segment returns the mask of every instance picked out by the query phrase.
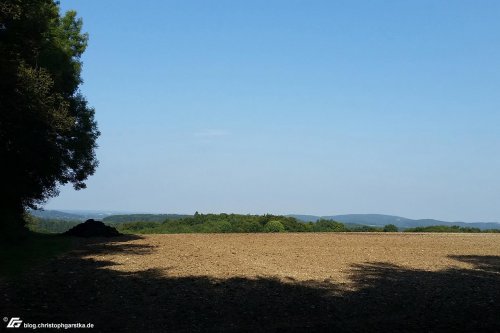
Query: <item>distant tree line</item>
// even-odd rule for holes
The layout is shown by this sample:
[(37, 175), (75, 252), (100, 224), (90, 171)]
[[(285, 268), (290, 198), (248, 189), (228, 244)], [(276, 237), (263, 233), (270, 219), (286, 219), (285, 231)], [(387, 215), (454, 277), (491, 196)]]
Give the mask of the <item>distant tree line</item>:
[(123, 233), (157, 234), (166, 233), (253, 233), (276, 232), (396, 232), (400, 231), (409, 232), (500, 232), (500, 230), (481, 230), (477, 228), (462, 227), (454, 226), (437, 226), (423, 227), (399, 230), (397, 226), (393, 224), (389, 224), (382, 227), (369, 226), (365, 225), (351, 225), (328, 219), (320, 219), (315, 222), (303, 222), (293, 217), (272, 215), (271, 214), (261, 215), (217, 214), (203, 214), (195, 213), (195, 216), (187, 216), (180, 218), (166, 219), (162, 222), (146, 222), (112, 223), (118, 230)]
[(167, 219), (162, 222), (137, 222), (113, 224), (119, 231), (125, 233), (248, 233), (271, 232), (307, 232), (310, 224), (303, 223), (292, 217), (279, 216), (273, 215), (250, 215), (228, 214), (202, 214), (196, 213), (192, 216), (174, 219)]
[[(144, 214), (145, 221), (125, 222), (128, 218), (124, 215), (117, 218), (105, 218), (104, 222), (115, 227), (122, 233), (139, 234), (199, 233), (254, 233), (277, 232), (396, 232), (400, 231), (396, 225), (390, 224), (380, 227), (361, 225), (351, 225), (328, 219), (320, 219), (315, 222), (303, 222), (293, 217), (273, 215), (269, 214), (263, 215), (217, 214), (202, 214), (196, 213), (192, 216), (184, 215), (172, 215), (160, 222), (151, 215)], [(38, 218), (31, 217), (29, 225), (33, 231), (48, 233), (61, 233), (71, 228), (80, 222)], [(500, 230), (481, 230), (476, 228), (453, 226), (428, 226), (401, 230), (405, 232), (448, 232), (457, 233), (500, 232)], [(134, 220), (139, 216), (133, 216)]]
[(478, 228), (471, 227), (449, 226), (439, 225), (435, 226), (416, 227), (414, 228), (405, 229), (406, 232), (434, 232), (457, 233), (478, 233), (482, 232), (491, 233), (496, 233), (500, 232), (500, 229), (494, 229), (482, 230)]
[(135, 222), (162, 222), (168, 219), (177, 219), (190, 216), (192, 215), (172, 214), (122, 214), (120, 215), (113, 215), (105, 217), (103, 220), (104, 223), (114, 223)]
[(62, 233), (70, 229), (80, 223), (82, 221), (68, 220), (52, 219), (38, 218), (30, 216), (25, 219), (27, 222), (27, 226), (30, 230), (41, 233)]

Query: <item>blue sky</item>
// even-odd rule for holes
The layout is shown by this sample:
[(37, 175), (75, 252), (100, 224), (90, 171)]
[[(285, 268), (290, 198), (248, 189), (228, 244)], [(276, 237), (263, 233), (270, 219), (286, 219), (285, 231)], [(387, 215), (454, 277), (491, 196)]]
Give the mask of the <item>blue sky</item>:
[(91, 35), (84, 60), (82, 91), (94, 108), (102, 135), (97, 153), (100, 165), (95, 175), (88, 180), (88, 189), (81, 191), (63, 188), (59, 197), (49, 200), (46, 209), (84, 209), (182, 213), (200, 212), (341, 214), (346, 213), (386, 213), (408, 217), (471, 221), (500, 221), (500, 1), (130, 1), (61, 1), (62, 10), (75, 9), (84, 21), (84, 30)]

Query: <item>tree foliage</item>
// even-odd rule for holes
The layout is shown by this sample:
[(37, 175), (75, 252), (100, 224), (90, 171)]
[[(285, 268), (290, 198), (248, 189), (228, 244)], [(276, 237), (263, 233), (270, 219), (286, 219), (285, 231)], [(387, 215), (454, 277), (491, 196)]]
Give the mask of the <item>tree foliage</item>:
[(78, 225), (82, 221), (71, 221), (51, 219), (47, 219), (35, 218), (32, 217), (27, 219), (27, 227), (31, 230), (40, 233), (62, 233)]
[(388, 224), (384, 226), (383, 231), (386, 232), (398, 232), (398, 227), (396, 225), (392, 224)]
[(285, 230), (285, 228), (281, 222), (276, 220), (270, 220), (265, 226), (264, 230), (267, 232), (284, 232)]
[(35, 0), (25, 1), (5, 0), (0, 3), (0, 25), (4, 28), (0, 30), (0, 151), (2, 163), (0, 202), (3, 213), (19, 216), (24, 209), (35, 207), (50, 197), (57, 195), (59, 185), (72, 183), (75, 189), (85, 188), (85, 179), (94, 173), (97, 163), (95, 155), (96, 140), (99, 135), (94, 117), (94, 112), (80, 92), (82, 63), (80, 59), (87, 45), (88, 35), (81, 32), (82, 20), (77, 17), (75, 11), (70, 11), (61, 17), (58, 4), (51, 0)]
[(163, 223), (155, 222), (142, 222), (122, 223), (114, 222), (110, 223), (123, 233), (222, 233), (228, 232), (235, 233), (287, 232), (322, 232), (349, 231), (344, 224), (335, 221), (327, 220), (322, 220), (315, 223), (310, 222), (308, 223), (302, 222), (293, 217), (273, 215), (269, 214), (263, 215), (215, 214), (202, 214), (198, 213), (192, 216), (171, 219), (167, 218)]
[(202, 214), (198, 213), (194, 215), (180, 218), (169, 218), (161, 223), (144, 222), (122, 223), (112, 223), (120, 232), (129, 233), (227, 233), (225, 232), (240, 233), (271, 232), (280, 232), (285, 231), (289, 232), (306, 231), (306, 227), (304, 223), (297, 221), (294, 217), (277, 216), (268, 214), (264, 215), (215, 214)]
[(438, 225), (434, 226), (427, 226), (421, 227), (409, 228), (404, 231), (409, 232), (437, 232), (458, 233), (478, 233), (482, 231), (479, 228), (469, 227), (451, 226), (441, 225)]
[[(268, 214), (264, 215), (216, 214), (198, 214), (192, 215), (184, 215), (166, 214), (162, 215), (146, 214), (141, 215), (131, 214), (127, 219), (127, 215), (119, 215), (117, 219), (104, 219), (104, 223), (113, 226), (123, 233), (140, 234), (187, 233), (253, 233), (278, 232), (383, 232), (384, 228), (360, 225), (349, 226), (336, 221), (322, 219), (316, 222), (302, 222), (293, 217), (272, 215)], [(31, 217), (32, 222), (29, 227), (38, 232), (51, 233), (64, 232), (80, 222), (70, 221)], [(405, 229), (404, 231), (425, 232), (499, 232), (500, 230), (482, 230), (475, 228), (470, 228), (439, 226)], [(160, 223), (157, 218), (169, 216)], [(145, 217), (144, 221), (136, 220), (141, 216)], [(395, 230), (391, 226), (384, 231)]]
[(315, 223), (313, 227), (313, 231), (320, 232), (337, 232), (348, 231), (344, 224), (342, 223), (331, 220), (320, 219)]

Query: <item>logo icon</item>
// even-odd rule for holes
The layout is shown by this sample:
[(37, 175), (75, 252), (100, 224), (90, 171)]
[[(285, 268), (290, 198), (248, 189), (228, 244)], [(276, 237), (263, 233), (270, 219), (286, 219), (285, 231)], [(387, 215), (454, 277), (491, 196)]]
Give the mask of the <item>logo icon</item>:
[(19, 317), (15, 317), (11, 318), (8, 324), (7, 323), (7, 328), (19, 328), (22, 322)]

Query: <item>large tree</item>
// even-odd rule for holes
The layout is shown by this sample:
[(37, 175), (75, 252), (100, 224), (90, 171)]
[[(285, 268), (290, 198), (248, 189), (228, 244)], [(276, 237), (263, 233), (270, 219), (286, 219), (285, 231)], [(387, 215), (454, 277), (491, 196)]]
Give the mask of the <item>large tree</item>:
[(75, 189), (85, 188), (85, 179), (94, 172), (98, 164), (95, 155), (96, 140), (99, 135), (94, 117), (94, 109), (89, 106), (79, 90), (82, 64), (80, 58), (86, 47), (88, 35), (81, 32), (82, 22), (72, 10), (61, 16), (58, 3), (51, 0), (1, 0), (0, 5), (0, 166), (0, 223), (19, 217), (26, 208), (33, 208), (58, 193), (58, 186), (72, 182)]

